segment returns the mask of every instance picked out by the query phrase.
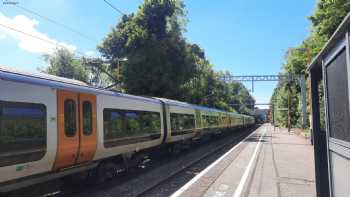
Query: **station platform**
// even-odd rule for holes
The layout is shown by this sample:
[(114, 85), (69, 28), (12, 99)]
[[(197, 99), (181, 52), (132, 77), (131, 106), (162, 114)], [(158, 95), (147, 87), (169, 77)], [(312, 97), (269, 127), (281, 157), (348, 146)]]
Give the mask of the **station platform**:
[(269, 124), (264, 124), (241, 142), (227, 152), (172, 195), (174, 197), (182, 196), (191, 197), (203, 196), (207, 197), (222, 197), (226, 196), (235, 197), (243, 196), (256, 197), (312, 197), (316, 196), (314, 169), (314, 163), (313, 148), (310, 144), (310, 140), (293, 132), (288, 133), (286, 129), (275, 128)]

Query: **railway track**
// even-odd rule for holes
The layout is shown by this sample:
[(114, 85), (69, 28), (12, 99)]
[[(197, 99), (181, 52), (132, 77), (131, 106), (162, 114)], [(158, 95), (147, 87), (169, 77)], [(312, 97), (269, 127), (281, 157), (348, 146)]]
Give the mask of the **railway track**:
[[(170, 195), (191, 179), (198, 173), (209, 165), (227, 151), (242, 140), (257, 128), (255, 127), (243, 130), (240, 130), (233, 134), (224, 134), (215, 139), (209, 138), (191, 146), (194, 149), (182, 151), (172, 156), (166, 156), (162, 158), (155, 159), (144, 169), (136, 169), (132, 171), (103, 184), (95, 185), (84, 185), (73, 188), (60, 188), (59, 184), (63, 182), (55, 181), (41, 185), (35, 186), (11, 196), (29, 196), (34, 197), (38, 196), (43, 197), (65, 197), (69, 196), (82, 197), (108, 197), (121, 196), (125, 197), (148, 196), (166, 196)], [(160, 190), (164, 190), (166, 193), (160, 193)], [(37, 190), (49, 190), (44, 192)]]
[[(120, 184), (112, 186), (110, 184), (106, 187), (102, 187), (94, 191), (85, 191), (75, 196), (82, 197), (101, 197), (124, 196), (128, 197), (145, 196), (154, 196), (154, 190), (164, 185), (171, 179), (175, 177), (179, 174), (185, 173), (192, 167), (204, 160), (211, 157), (221, 151), (225, 152), (233, 146), (238, 143), (252, 132), (256, 128), (251, 128), (244, 131), (240, 131), (236, 136), (224, 136), (207, 145), (209, 147), (198, 148), (179, 157), (160, 166), (157, 166), (150, 170)], [(187, 179), (194, 177), (196, 173), (192, 173)], [(212, 160), (216, 160), (221, 154), (213, 157)], [(159, 196), (170, 195), (168, 190), (168, 194), (163, 193)], [(197, 169), (198, 172), (203, 169)], [(180, 183), (177, 187), (181, 187)], [(205, 168), (207, 165), (201, 167)], [(173, 190), (177, 188), (174, 188), (169, 191)]]
[(186, 183), (203, 170), (213, 162), (220, 157), (230, 149), (237, 144), (247, 136), (256, 129), (252, 129), (254, 130), (249, 130), (250, 132), (240, 134), (234, 138), (229, 140), (221, 145), (218, 146), (214, 149), (208, 152), (208, 154), (201, 157), (197, 160), (189, 163), (185, 168), (177, 172), (172, 176), (167, 179), (163, 179), (157, 184), (151, 188), (149, 188), (142, 193), (136, 196), (148, 197), (165, 196), (169, 196), (180, 188)]

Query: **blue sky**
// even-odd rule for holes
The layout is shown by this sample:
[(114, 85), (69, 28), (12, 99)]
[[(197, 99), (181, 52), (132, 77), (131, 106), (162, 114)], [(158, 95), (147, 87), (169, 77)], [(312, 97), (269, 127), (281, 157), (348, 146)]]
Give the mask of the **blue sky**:
[[(188, 17), (187, 31), (184, 36), (191, 42), (200, 45), (205, 51), (208, 58), (214, 66), (214, 70), (229, 70), (233, 75), (278, 74), (284, 59), (285, 53), (289, 47), (297, 46), (308, 34), (310, 30), (310, 23), (306, 18), (311, 14), (315, 4), (315, 0), (285, 0), (281, 1), (273, 0), (223, 0), (219, 1), (205, 0), (198, 1), (194, 0), (185, 0)], [(72, 50), (97, 55), (96, 46), (119, 20), (121, 16), (101, 0), (90, 1), (76, 0), (16, 0), (18, 5), (60, 22), (79, 31), (92, 38), (91, 40), (79, 36), (63, 28), (34, 15), (28, 13), (17, 7), (9, 5), (0, 4), (0, 24), (4, 24), (38, 36), (47, 40), (65, 45)], [(0, 27), (0, 50), (1, 56), (0, 65), (26, 70), (34, 70), (47, 66), (42, 57), (42, 53), (52, 51), (54, 46), (32, 38), (12, 32)], [(269, 100), (276, 82), (261, 82), (255, 84), (255, 91), (252, 93), (258, 103), (265, 103)], [(130, 13), (136, 11), (142, 0), (108, 0), (125, 13)], [(251, 89), (249, 82), (246, 86)]]

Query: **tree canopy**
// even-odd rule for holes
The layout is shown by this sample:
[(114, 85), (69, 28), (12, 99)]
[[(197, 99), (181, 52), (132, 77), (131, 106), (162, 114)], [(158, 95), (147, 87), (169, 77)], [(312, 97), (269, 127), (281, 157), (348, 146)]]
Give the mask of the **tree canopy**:
[(50, 65), (45, 69), (40, 70), (45, 73), (67, 78), (78, 80), (97, 87), (105, 87), (115, 81), (114, 76), (109, 73), (108, 67), (101, 59), (97, 58), (80, 58), (76, 57), (73, 53), (68, 50), (64, 48), (59, 48), (52, 54), (44, 55), (44, 60)]
[(70, 52), (66, 49), (57, 49), (54, 54), (50, 55), (45, 55), (44, 58), (46, 62), (50, 65), (44, 72), (54, 75), (82, 81), (88, 83), (89, 81), (88, 76), (89, 78), (88, 73), (86, 69), (82, 64), (81, 60), (75, 58), (73, 53)]
[[(123, 88), (129, 93), (141, 95), (154, 96), (161, 96), (169, 98), (178, 99), (181, 95), (180, 89), (183, 84), (187, 82), (193, 77), (195, 69), (195, 65), (190, 52), (191, 48), (187, 44), (182, 34), (184, 29), (183, 18), (185, 17), (184, 6), (181, 1), (159, 0), (147, 0), (139, 9), (135, 14), (124, 16), (121, 22), (107, 35), (102, 44), (98, 47), (103, 56), (110, 62), (112, 67), (122, 66), (119, 68), (122, 75)], [(119, 58), (127, 57), (129, 61), (118, 64)]]
[[(50, 66), (46, 71), (52, 74), (82, 80), (93, 85), (104, 83), (110, 85), (117, 84), (116, 90), (132, 94), (159, 97), (163, 97), (216, 108), (250, 114), (255, 101), (246, 88), (241, 83), (226, 83), (221, 79), (229, 72), (218, 72), (213, 70), (213, 66), (206, 57), (204, 50), (199, 45), (188, 42), (184, 36), (187, 20), (185, 6), (182, 0), (146, 0), (135, 13), (123, 16), (122, 18), (97, 47), (103, 58), (83, 58), (79, 60), (67, 51), (59, 51), (55, 54), (48, 57)], [(60, 71), (70, 69), (73, 74)]]
[[(236, 110), (248, 113), (251, 104), (254, 100), (244, 86), (235, 83), (231, 84), (224, 83), (221, 79), (225, 74), (222, 72), (216, 72), (212, 69), (213, 65), (206, 59), (205, 52), (196, 44), (189, 43), (184, 37), (185, 26), (187, 21), (186, 16), (185, 6), (182, 1), (160, 0), (146, 0), (136, 13), (123, 17), (121, 21), (117, 24), (98, 47), (103, 56), (110, 62), (110, 66), (119, 69), (122, 86), (128, 93), (142, 95), (164, 97), (233, 111)], [(117, 61), (122, 57), (127, 57), (129, 61), (121, 63)], [(239, 109), (239, 104), (245, 105)]]
[[(299, 46), (289, 49), (286, 54), (285, 62), (282, 66), (281, 74), (301, 74), (307, 76), (306, 70), (307, 66), (311, 61), (319, 52), (327, 41), (332, 35), (350, 10), (350, 0), (336, 0), (332, 1), (328, 0), (318, 0), (316, 7), (309, 19), (312, 23), (311, 31), (309, 35)], [(291, 112), (291, 118), (292, 126), (301, 126), (301, 120), (300, 91), (300, 87), (298, 82), (280, 82), (275, 89), (271, 101), (278, 107), (288, 107), (288, 98), (292, 98), (289, 106), (298, 106), (295, 108), (290, 108)], [(284, 111), (277, 111), (276, 116), (277, 124), (280, 126), (287, 126), (287, 113)]]

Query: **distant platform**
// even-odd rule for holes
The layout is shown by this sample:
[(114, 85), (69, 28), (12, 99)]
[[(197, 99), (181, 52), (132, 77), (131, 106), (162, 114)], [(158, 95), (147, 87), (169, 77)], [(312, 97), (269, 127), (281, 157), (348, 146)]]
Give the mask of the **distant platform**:
[(314, 169), (314, 161), (313, 148), (310, 144), (310, 140), (293, 133), (288, 133), (286, 129), (275, 128), (269, 124), (265, 124), (256, 130), (243, 141), (231, 149), (172, 195), (174, 197), (180, 196), (193, 197), (199, 196), (222, 197), (226, 196), (235, 197), (243, 196), (260, 197), (308, 197), (312, 197), (316, 196)]

